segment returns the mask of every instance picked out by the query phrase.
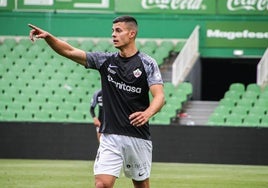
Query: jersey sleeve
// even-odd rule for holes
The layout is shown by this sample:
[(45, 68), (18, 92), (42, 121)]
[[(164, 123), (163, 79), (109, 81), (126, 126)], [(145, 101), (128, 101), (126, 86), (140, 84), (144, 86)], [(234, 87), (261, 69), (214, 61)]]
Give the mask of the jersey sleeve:
[(86, 52), (86, 66), (84, 67), (89, 68), (96, 69), (100, 69), (101, 65), (110, 57), (115, 53), (105, 52)]
[(151, 57), (143, 53), (140, 53), (140, 56), (142, 60), (143, 64), (144, 65), (147, 76), (147, 81), (149, 86), (156, 84), (163, 84), (163, 82), (161, 74), (158, 66), (155, 60)]

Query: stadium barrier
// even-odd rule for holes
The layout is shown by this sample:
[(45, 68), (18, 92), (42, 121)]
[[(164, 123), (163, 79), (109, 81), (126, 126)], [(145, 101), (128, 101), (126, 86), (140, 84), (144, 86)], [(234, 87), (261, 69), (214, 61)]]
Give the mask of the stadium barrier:
[(268, 48), (267, 48), (262, 58), (258, 64), (257, 67), (257, 84), (260, 85), (263, 89), (268, 83)]
[[(153, 162), (160, 162), (198, 163), (229, 164), (243, 164), (268, 165), (268, 128), (228, 127), (194, 126), (151, 126), (153, 146), (154, 144), (153, 157)], [(65, 123), (67, 124), (57, 123), (30, 123), (8, 122), (0, 122), (0, 158), (35, 159), (62, 159), (85, 160), (94, 160), (97, 151), (98, 143), (96, 137), (96, 131), (93, 124)]]
[(184, 80), (188, 74), (193, 65), (197, 60), (199, 56), (199, 26), (196, 26), (194, 30), (187, 41), (186, 42), (184, 46), (175, 60), (172, 66), (172, 82), (174, 86), (176, 86), (180, 83), (184, 81)]

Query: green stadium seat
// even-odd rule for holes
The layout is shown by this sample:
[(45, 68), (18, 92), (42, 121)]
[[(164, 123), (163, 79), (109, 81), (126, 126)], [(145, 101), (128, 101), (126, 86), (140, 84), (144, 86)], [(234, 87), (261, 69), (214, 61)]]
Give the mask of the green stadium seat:
[[(267, 99), (268, 97), (268, 90), (264, 89), (259, 95), (259, 99)], [(267, 86), (266, 88), (268, 88)]]
[(29, 51), (28, 52), (34, 57), (38, 57), (38, 55), (44, 51), (44, 47), (43, 47), (40, 45), (31, 45), (33, 46), (29, 47)]
[(186, 42), (184, 41), (179, 41), (181, 42), (177, 42), (174, 49), (175, 52), (180, 52), (184, 46)]
[(47, 102), (42, 104), (41, 105), (41, 111), (50, 112), (52, 114), (57, 112), (58, 110), (59, 112), (59, 105), (60, 104), (51, 102)]
[(238, 99), (236, 106), (243, 107), (248, 109), (253, 107), (253, 105), (256, 99), (252, 98), (243, 98), (239, 100)]
[[(0, 103), (10, 103), (15, 101), (15, 97), (11, 95), (5, 94), (0, 93)], [(2, 85), (1, 86), (2, 88)]]
[(156, 49), (149, 47), (151, 46), (147, 46), (145, 45), (141, 47), (140, 50), (141, 52), (145, 53), (150, 56), (153, 56), (154, 54), (154, 50)]
[(31, 49), (34, 47), (29, 47), (29, 50), (24, 53), (23, 57), (27, 59), (32, 62), (35, 62), (36, 57), (37, 59), (37, 53), (39, 52), (34, 52), (38, 50), (39, 49), (37, 49), (33, 51)]
[(245, 85), (241, 83), (233, 83), (229, 86), (229, 90), (240, 92), (241, 94), (245, 92)]
[(66, 82), (67, 78), (65, 75), (65, 74), (60, 71), (51, 75), (51, 81), (52, 87), (53, 87), (57, 88), (59, 85), (60, 82), (62, 85)]
[(242, 126), (243, 122), (242, 124), (242, 121), (244, 117), (244, 115), (238, 114), (231, 114), (227, 116), (226, 115), (226, 120), (225, 125), (234, 126)]
[(254, 83), (250, 83), (252, 84), (248, 84), (246, 88), (246, 91), (250, 91), (258, 94), (258, 96), (261, 92), (261, 88), (258, 84)]
[(108, 48), (109, 50), (111, 45), (112, 45), (110, 41), (106, 40), (101, 40), (97, 42), (95, 48), (94, 47), (93, 51), (108, 51)]
[(231, 109), (231, 114), (242, 115), (244, 116), (248, 114), (249, 110), (251, 107), (248, 107), (248, 108), (244, 106), (237, 106)]
[(44, 100), (48, 99), (47, 100), (47, 102), (50, 103), (54, 103), (60, 105), (66, 101), (66, 96), (61, 94), (60, 94), (56, 91), (57, 92), (53, 95), (51, 95), (46, 98), (44, 96), (43, 99)]
[(260, 116), (258, 115), (254, 115), (250, 114), (252, 115), (245, 116), (243, 121), (243, 125), (253, 127), (259, 126), (260, 124)]
[(253, 107), (249, 110), (249, 114), (252, 115), (260, 116), (261, 115), (265, 115), (265, 114), (267, 110), (268, 109), (262, 106), (255, 106)]
[(30, 97), (32, 95), (30, 95), (25, 92), (25, 93), (20, 94), (16, 95), (13, 96), (14, 100), (14, 102), (18, 103), (25, 104), (29, 103)]
[(242, 93), (237, 91), (231, 90), (229, 90), (225, 92), (224, 95), (224, 99), (230, 99), (235, 101), (233, 102), (235, 102), (241, 98), (242, 94)]
[(6, 103), (5, 106), (5, 110), (14, 112), (18, 112), (24, 109), (24, 104), (23, 103), (19, 103), (14, 102), (10, 103)]
[(35, 56), (40, 60), (43, 61), (41, 65), (45, 63), (43, 62), (50, 62), (52, 58), (53, 60), (54, 56), (55, 55), (53, 55), (48, 51), (45, 51), (41, 52)]
[(136, 45), (137, 49), (140, 49), (143, 45), (140, 41), (136, 40)]
[(44, 122), (50, 122), (52, 121), (51, 117), (52, 117), (51, 113), (47, 111), (36, 111), (33, 115), (33, 121)]
[(17, 111), (15, 114), (15, 119), (16, 121), (25, 122), (31, 122), (33, 118), (33, 114), (27, 111), (21, 110), (23, 111)]
[(165, 57), (160, 53), (156, 53), (152, 54), (152, 59), (153, 57), (156, 61), (159, 67), (162, 63), (163, 65), (164, 59)]
[(2, 59), (3, 57), (3, 59), (7, 57), (8, 56), (7, 53), (8, 55), (11, 51), (9, 47), (8, 46), (8, 45), (3, 44), (1, 45), (0, 46), (0, 59)]
[(268, 114), (266, 115), (265, 115), (261, 117), (261, 121), (260, 126), (264, 127), (268, 127)]
[(181, 103), (177, 101), (173, 102), (169, 102), (170, 101), (166, 102), (166, 103), (162, 109), (168, 113), (169, 115), (170, 113), (170, 117), (174, 117), (176, 113), (177, 110), (180, 110), (181, 106)]
[(111, 44), (110, 48), (107, 49), (107, 52), (118, 52), (118, 49), (116, 48), (112, 45)]
[(81, 122), (89, 123), (90, 121), (92, 122), (91, 118), (89, 118), (89, 112), (82, 112), (76, 111), (69, 114), (69, 121), (74, 122), (79, 122), (83, 123)]
[(28, 39), (30, 38), (21, 38), (18, 43), (20, 44), (18, 45), (21, 45), (25, 47), (27, 49), (28, 49), (34, 44), (31, 42), (32, 41)]
[(160, 47), (167, 49), (168, 51), (172, 51), (174, 48), (174, 43), (171, 41), (164, 40), (164, 42), (163, 40), (160, 44)]
[(155, 49), (155, 51), (153, 51), (153, 56), (156, 56), (157, 53), (157, 56), (159, 56), (163, 59), (169, 56), (170, 50), (167, 48), (161, 46), (161, 47)]
[(213, 114), (209, 116), (208, 120), (207, 125), (212, 125), (221, 126), (225, 125), (225, 117), (223, 115), (219, 114)]
[(34, 46), (33, 44), (32, 47), (34, 47), (30, 49), (32, 49), (37, 47), (42, 49), (43, 50), (49, 48), (45, 40), (35, 40)]
[(24, 54), (28, 52), (28, 49), (24, 46), (20, 44), (15, 46), (14, 47), (12, 53), (11, 52), (12, 57), (21, 58), (25, 55)]
[(92, 51), (94, 49), (95, 45), (94, 41), (92, 40), (83, 40), (80, 44), (80, 49), (87, 51)]
[(243, 99), (252, 99), (250, 100), (254, 101), (259, 97), (259, 93), (257, 92), (251, 91), (247, 91), (243, 93), (241, 97)]
[(268, 98), (262, 98), (264, 97), (260, 98), (259, 99), (255, 101), (254, 105), (257, 106), (266, 108), (268, 112)]
[(230, 114), (231, 110), (233, 107), (234, 106), (222, 106), (220, 105), (218, 106), (214, 109), (213, 114), (217, 114), (222, 116), (226, 116)]
[(177, 90), (180, 94), (182, 92), (187, 96), (192, 94), (193, 90), (192, 84), (188, 82), (183, 82), (178, 85), (178, 90)]
[(267, 93), (268, 91), (268, 85), (264, 86), (262, 89), (262, 93)]
[(22, 89), (14, 86), (11, 86), (7, 88), (3, 88), (2, 94), (6, 94), (11, 96), (15, 96), (21, 94), (22, 91), (20, 90)]
[(51, 113), (51, 121), (56, 122), (68, 122), (69, 116), (69, 114), (64, 111), (53, 111), (55, 112)]
[(72, 46), (78, 48), (80, 47), (80, 42), (78, 40), (74, 39), (68, 39), (66, 42)]
[(144, 42), (143, 47), (146, 47), (152, 49), (153, 52), (158, 46), (156, 41), (152, 40), (148, 40)]
[(152, 120), (151, 118), (151, 123), (155, 124), (168, 125), (170, 124), (170, 118), (168, 114), (161, 111), (162, 112), (159, 112), (153, 116)]
[(164, 85), (164, 92), (166, 97), (171, 97), (174, 93), (175, 89), (174, 85), (170, 82), (165, 82)]
[(236, 100), (232, 98), (223, 98), (219, 101), (219, 105), (222, 106), (230, 108), (233, 108), (236, 104)]
[(3, 41), (3, 45), (6, 45), (9, 49), (13, 49), (17, 44), (16, 40), (13, 38), (5, 38)]

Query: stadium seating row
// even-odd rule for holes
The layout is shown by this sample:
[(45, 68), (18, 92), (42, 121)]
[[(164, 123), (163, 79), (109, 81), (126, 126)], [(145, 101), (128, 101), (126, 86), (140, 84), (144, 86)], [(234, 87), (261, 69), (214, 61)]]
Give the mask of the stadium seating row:
[[(47, 46), (43, 40), (37, 40), (35, 45), (32, 45), (29, 39), (23, 38), (19, 40), (8, 38), (0, 42), (0, 62), (1, 66), (0, 75), (0, 84), (1, 88), (0, 95), (0, 121), (23, 121), (56, 122), (93, 122), (89, 115), (89, 103), (94, 91), (100, 88), (100, 78), (97, 71), (85, 69), (81, 66), (70, 61), (58, 55), (49, 48)], [(157, 124), (170, 124), (170, 118), (176, 114), (176, 110), (181, 108), (181, 104), (187, 100), (187, 98), (192, 92), (190, 83), (182, 83), (177, 89), (170, 83), (165, 83), (165, 92), (168, 97), (164, 108), (156, 116), (152, 118), (152, 123)], [(87, 50), (92, 50), (111, 51), (111, 43), (104, 40), (99, 41), (97, 44), (92, 40), (88, 40), (80, 41), (71, 39), (67, 41), (77, 47)], [(155, 52), (159, 57), (164, 58), (164, 55), (159, 55), (158, 49), (163, 47), (169, 50), (165, 56), (173, 50), (181, 48), (181, 43), (176, 46), (169, 41), (163, 41), (159, 47), (155, 41), (149, 41), (142, 43), (138, 43), (141, 48), (152, 47), (151, 53)]]
[(239, 126), (261, 126), (268, 127), (268, 87), (262, 88), (255, 83), (248, 84), (246, 88), (243, 83), (234, 83), (230, 85), (229, 90), (225, 92), (224, 96), (219, 102), (219, 104), (209, 118), (208, 125), (218, 125)]
[[(46, 43), (42, 40), (37, 40), (34, 46), (29, 39), (23, 38), (17, 41), (13, 38), (7, 38), (0, 42), (0, 59), (4, 57), (5, 58), (9, 58), (15, 60), (22, 58), (29, 60), (38, 59), (52, 59), (57, 55), (49, 48), (48, 48)], [(137, 46), (141, 52), (144, 52), (156, 59), (158, 64), (161, 65), (164, 59), (168, 57), (170, 52), (174, 51), (175, 52), (179, 52), (182, 48), (185, 42), (183, 41), (178, 42), (174, 42), (170, 40), (164, 40), (160, 43), (152, 39), (144, 41), (146, 42), (137, 41)], [(107, 51), (111, 52), (118, 51), (113, 46), (110, 40), (106, 39), (102, 39), (95, 41), (92, 39), (79, 40), (77, 39), (67, 39), (66, 41), (75, 47), (82, 49), (86, 51)]]
[(170, 82), (165, 82), (164, 86), (165, 98), (166, 99), (164, 107), (162, 108), (160, 112), (155, 115), (151, 120), (152, 123), (155, 124), (169, 125), (172, 119), (172, 118), (176, 117), (177, 111), (181, 110), (182, 106), (186, 101), (190, 99), (191, 96), (193, 91), (192, 84), (188, 82), (185, 82), (181, 83), (176, 87)]

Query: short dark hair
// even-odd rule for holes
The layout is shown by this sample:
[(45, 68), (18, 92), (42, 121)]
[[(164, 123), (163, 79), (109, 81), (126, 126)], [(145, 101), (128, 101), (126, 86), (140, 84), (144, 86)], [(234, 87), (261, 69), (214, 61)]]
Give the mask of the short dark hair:
[(113, 22), (113, 23), (124, 22), (129, 22), (135, 24), (137, 26), (138, 25), (137, 21), (134, 17), (126, 15), (124, 16), (120, 16), (114, 19)]

